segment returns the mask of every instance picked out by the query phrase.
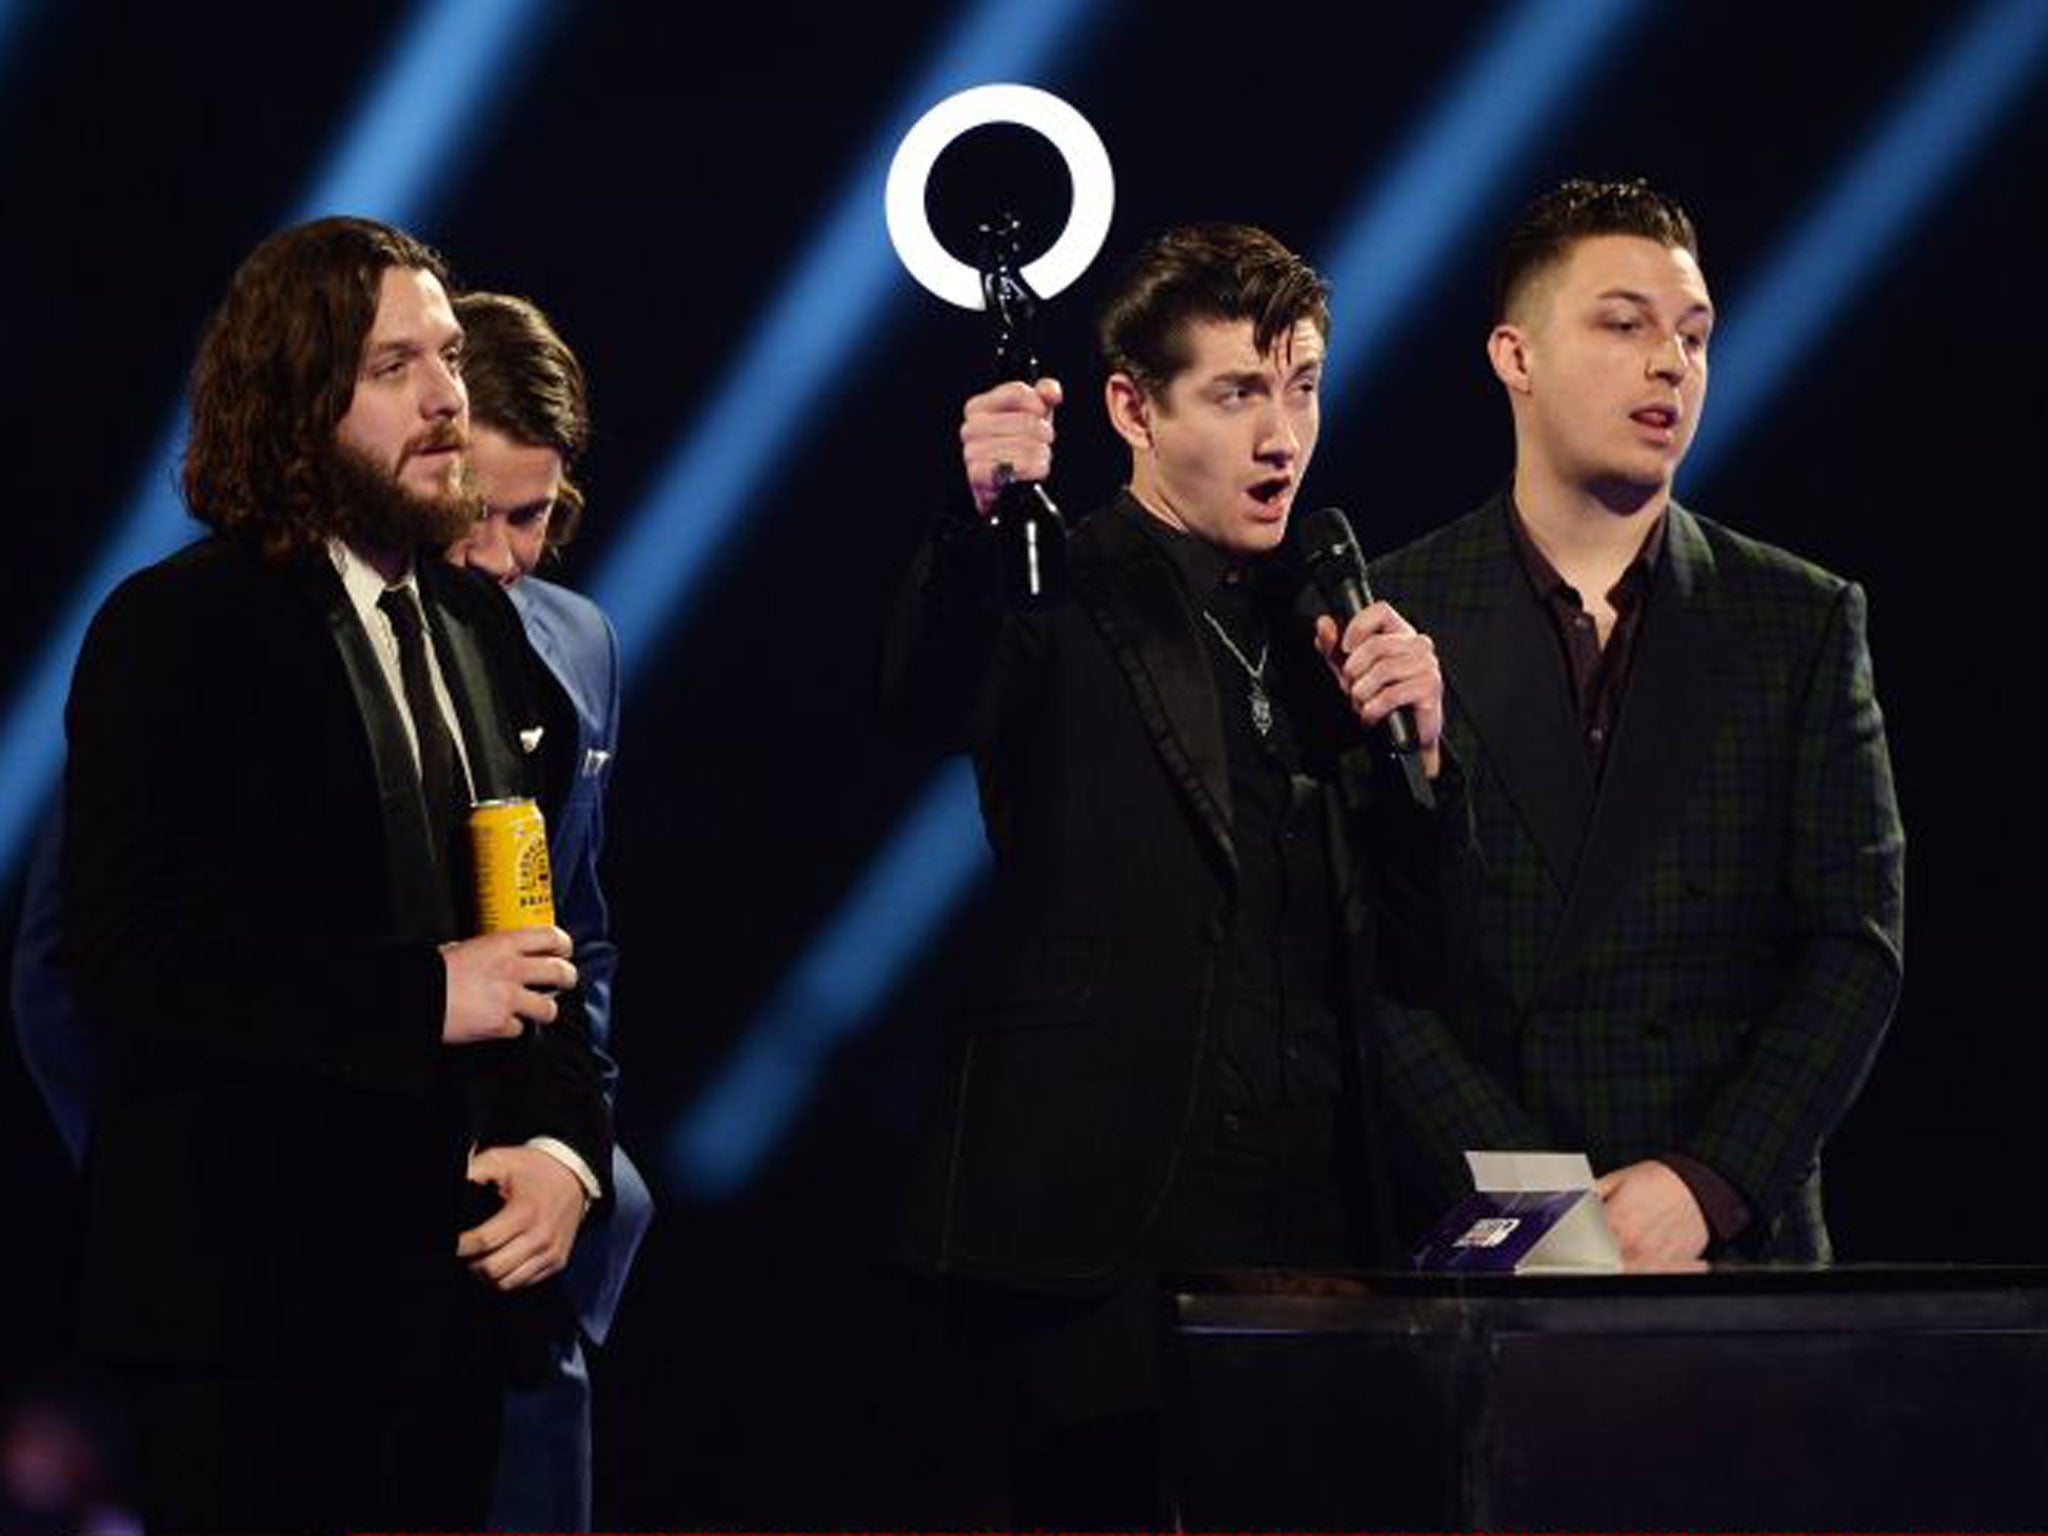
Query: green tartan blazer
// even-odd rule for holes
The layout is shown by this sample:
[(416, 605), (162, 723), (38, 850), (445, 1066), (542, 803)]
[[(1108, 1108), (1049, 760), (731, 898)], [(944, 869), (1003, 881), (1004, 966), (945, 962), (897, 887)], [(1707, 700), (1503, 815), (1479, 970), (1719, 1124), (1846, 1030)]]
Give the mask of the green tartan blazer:
[(1480, 854), (1455, 904), (1453, 988), (1442, 1012), (1382, 1001), (1377, 1010), (1396, 1170), (1412, 1219), (1429, 1219), (1470, 1187), (1460, 1154), (1471, 1148), (1585, 1149), (1599, 1171), (1668, 1152), (1692, 1156), (1729, 1180), (1756, 1215), (1733, 1255), (1824, 1262), (1831, 1254), (1820, 1202), (1819, 1151), (1862, 1085), (1896, 1002), (1902, 976), (1903, 836), (1865, 638), (1865, 600), (1857, 585), (1673, 505), (1620, 718), (1598, 781), (1589, 766), (1555, 633), (1528, 594), (1504, 496), (1375, 564), (1375, 588), (1437, 643), (1447, 681), (1447, 737), (1465, 769)]

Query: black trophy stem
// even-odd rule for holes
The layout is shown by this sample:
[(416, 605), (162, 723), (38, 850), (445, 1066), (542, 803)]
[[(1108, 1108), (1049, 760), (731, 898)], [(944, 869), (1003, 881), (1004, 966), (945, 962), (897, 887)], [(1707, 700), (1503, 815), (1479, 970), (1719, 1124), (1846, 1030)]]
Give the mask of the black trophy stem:
[[(993, 506), (1006, 599), (1013, 607), (1034, 608), (1051, 606), (1063, 600), (1066, 588), (1066, 528), (1057, 508), (1040, 484), (1005, 480)], [(1023, 279), (1020, 268), (1020, 223), (1007, 212), (981, 227), (980, 269), (985, 306), (994, 330), (996, 382), (1018, 379), (1034, 385), (1041, 374), (1032, 334), (1032, 323), (1039, 300)]]

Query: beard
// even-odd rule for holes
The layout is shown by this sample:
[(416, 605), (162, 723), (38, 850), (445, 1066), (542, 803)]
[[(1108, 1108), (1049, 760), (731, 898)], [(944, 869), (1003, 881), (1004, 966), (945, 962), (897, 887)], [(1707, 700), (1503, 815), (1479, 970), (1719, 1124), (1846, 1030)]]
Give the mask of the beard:
[(424, 497), (408, 489), (389, 471), (353, 447), (337, 441), (332, 444), (321, 466), (325, 504), (329, 511), (332, 533), (351, 547), (410, 552), (429, 546), (439, 550), (468, 536), (482, 507), (465, 467), (459, 491), (447, 497)]

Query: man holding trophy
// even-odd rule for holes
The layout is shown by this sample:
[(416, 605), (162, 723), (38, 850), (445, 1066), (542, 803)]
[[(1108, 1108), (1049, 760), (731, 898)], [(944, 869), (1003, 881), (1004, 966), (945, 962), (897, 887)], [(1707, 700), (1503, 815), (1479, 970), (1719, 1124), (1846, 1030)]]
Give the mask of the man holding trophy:
[[(936, 524), (902, 591), (883, 658), (883, 711), (896, 732), (935, 751), (972, 753), (998, 872), (992, 940), (955, 1007), (956, 1037), (914, 1205), (917, 1255), (948, 1282), (996, 1375), (1019, 1523), (1143, 1527), (1164, 1519), (1158, 1477), (1158, 1276), (1169, 1267), (1359, 1262), (1378, 1248), (1363, 1012), (1374, 986), (1419, 999), (1439, 984), (1441, 885), (1468, 841), (1456, 771), (1438, 757), (1443, 684), (1431, 643), (1381, 602), (1332, 615), (1285, 545), (1317, 436), (1328, 288), (1308, 264), (1260, 229), (1212, 224), (1173, 231), (1142, 248), (1100, 315), (1105, 409), (1131, 455), (1128, 485), (1070, 534), (1063, 601), (1004, 604), (995, 579), (1004, 487), (1041, 483), (1051, 472), (1059, 383), (1013, 379), (967, 401), (960, 434), (972, 501)], [(1410, 784), (1384, 735), (1397, 710), (1422, 769)]]

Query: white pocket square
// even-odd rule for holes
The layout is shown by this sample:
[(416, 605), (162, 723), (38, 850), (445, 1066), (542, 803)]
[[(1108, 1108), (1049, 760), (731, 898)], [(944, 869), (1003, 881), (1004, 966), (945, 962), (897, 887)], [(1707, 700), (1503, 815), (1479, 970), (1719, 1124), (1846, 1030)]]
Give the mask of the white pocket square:
[(538, 750), (544, 735), (545, 726), (535, 726), (520, 729), (518, 733), (522, 751), (527, 754), (532, 754)]

